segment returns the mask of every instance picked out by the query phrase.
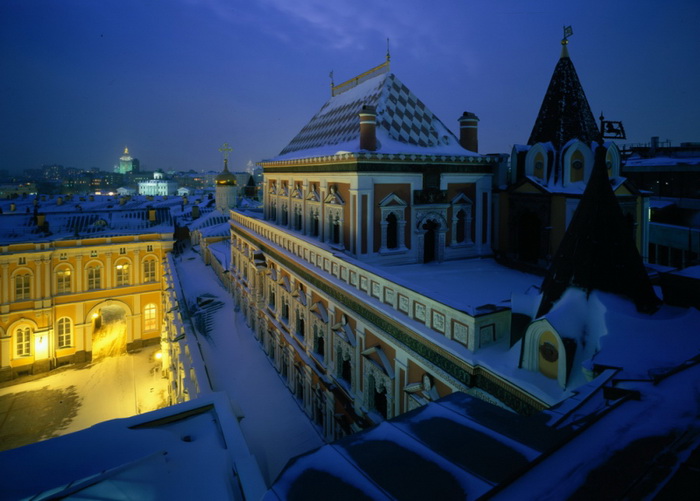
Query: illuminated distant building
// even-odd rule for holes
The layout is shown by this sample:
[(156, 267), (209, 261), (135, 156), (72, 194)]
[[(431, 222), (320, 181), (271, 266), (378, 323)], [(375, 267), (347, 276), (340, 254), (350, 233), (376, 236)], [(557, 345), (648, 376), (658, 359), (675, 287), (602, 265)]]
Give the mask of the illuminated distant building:
[(139, 194), (149, 196), (161, 196), (176, 195), (178, 184), (174, 181), (166, 178), (162, 172), (156, 171), (153, 175), (153, 179), (139, 182)]
[(130, 156), (128, 148), (129, 147), (125, 147), (123, 155), (120, 157), (119, 164), (114, 167), (114, 172), (122, 174), (138, 173), (140, 169), (140, 165), (139, 160)]

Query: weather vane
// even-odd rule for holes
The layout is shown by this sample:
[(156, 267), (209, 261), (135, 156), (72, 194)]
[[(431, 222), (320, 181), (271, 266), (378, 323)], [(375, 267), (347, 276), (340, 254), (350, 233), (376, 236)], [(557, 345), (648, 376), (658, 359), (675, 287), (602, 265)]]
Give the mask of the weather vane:
[(564, 26), (563, 29), (563, 35), (562, 44), (564, 45), (568, 44), (568, 37), (569, 37), (573, 35), (573, 31), (572, 26)]

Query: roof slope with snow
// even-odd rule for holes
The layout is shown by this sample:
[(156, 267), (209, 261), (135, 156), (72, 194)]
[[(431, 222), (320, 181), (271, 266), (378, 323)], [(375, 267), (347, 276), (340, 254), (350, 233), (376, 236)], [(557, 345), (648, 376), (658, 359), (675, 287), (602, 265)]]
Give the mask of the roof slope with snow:
[(388, 72), (388, 66), (382, 65), (358, 84), (330, 98), (274, 160), (279, 160), (333, 154), (339, 151), (359, 152), (359, 115), (363, 105), (374, 106), (376, 110), (377, 153), (412, 153), (479, 156), (463, 148), (449, 129), (393, 74)]
[[(180, 203), (180, 199), (170, 199), (166, 201), (155, 201), (143, 199), (128, 201), (124, 203), (105, 197), (96, 197), (92, 200), (68, 201), (59, 205), (55, 200), (43, 201), (36, 204), (29, 200), (19, 201), (3, 201), (0, 205), (2, 212), (0, 216), (0, 242), (4, 243), (53, 241), (63, 239), (106, 237), (145, 233), (172, 233), (174, 229), (172, 206)], [(13, 212), (10, 207), (12, 203), (16, 204)]]
[(268, 499), (319, 499), (331, 493), (342, 493), (358, 499), (368, 496), (377, 499), (469, 499), (478, 497), (525, 467), (560, 437), (560, 432), (545, 425), (541, 418), (519, 416), (464, 394), (457, 392), (364, 432), (340, 440), (294, 460), (287, 466), (268, 493)]

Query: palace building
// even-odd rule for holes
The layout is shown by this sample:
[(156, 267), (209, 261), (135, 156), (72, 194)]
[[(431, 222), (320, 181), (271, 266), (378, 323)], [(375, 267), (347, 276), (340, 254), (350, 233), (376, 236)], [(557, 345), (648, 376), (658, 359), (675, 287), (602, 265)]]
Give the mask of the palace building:
[[(101, 197), (60, 197), (2, 203), (0, 265), (0, 380), (46, 371), (64, 364), (89, 360), (98, 353), (136, 349), (142, 345), (160, 342), (163, 300), (162, 269), (164, 256), (172, 249), (174, 228), (170, 208), (154, 206), (153, 202)], [(119, 327), (110, 331), (109, 325)]]
[[(257, 337), (294, 394), (303, 401), (307, 413), (323, 428), (328, 439), (348, 434), (458, 390), (469, 392), (527, 413), (547, 405), (478, 362), (472, 355), (485, 347), (509, 342), (510, 312), (502, 301), (510, 299), (510, 291), (465, 289), (464, 282), (470, 278), (463, 263), (490, 268), (495, 273), (514, 273), (489, 260), (475, 259), (491, 255), (491, 189), (493, 172), (505, 157), (477, 154), (476, 115), (466, 112), (459, 120), (461, 131), (459, 139), (392, 73), (387, 62), (332, 89), (331, 97), (276, 158), (260, 162), (264, 170), (264, 213), (231, 211), (231, 276), (235, 298)], [(408, 270), (428, 269), (437, 266), (427, 285), (400, 276)], [(453, 283), (439, 294), (441, 280)]]

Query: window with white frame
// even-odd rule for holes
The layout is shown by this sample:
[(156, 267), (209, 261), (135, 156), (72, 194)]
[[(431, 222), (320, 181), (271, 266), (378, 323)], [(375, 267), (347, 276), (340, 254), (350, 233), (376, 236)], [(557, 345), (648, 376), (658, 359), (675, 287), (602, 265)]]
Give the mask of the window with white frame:
[(26, 357), (31, 355), (31, 341), (32, 329), (29, 327), (18, 327), (15, 332), (15, 355), (18, 357)]
[(116, 277), (116, 286), (125, 286), (130, 284), (130, 264), (126, 261), (120, 261), (115, 265)]
[(58, 320), (57, 325), (57, 342), (58, 348), (64, 348), (72, 346), (72, 324), (71, 319), (67, 317), (63, 317)]
[(157, 264), (156, 260), (151, 258), (152, 259), (146, 259), (143, 263), (143, 282), (147, 283), (156, 282), (156, 270)]
[(32, 277), (31, 273), (21, 273), (16, 275), (15, 276), (15, 297), (17, 301), (26, 300), (31, 299), (31, 281)]
[(155, 304), (151, 303), (144, 306), (144, 330), (146, 331), (155, 330), (157, 327), (157, 309)]
[(381, 215), (381, 220), (380, 224), (381, 236), (380, 252), (386, 251), (405, 250), (405, 229), (406, 221), (405, 216), (406, 202), (392, 192), (382, 200), (379, 204)]
[(70, 268), (63, 266), (57, 270), (56, 275), (56, 290), (58, 294), (70, 293), (72, 289), (72, 272)]
[(87, 290), (96, 290), (102, 288), (102, 269), (101, 265), (95, 264), (87, 267)]
[(465, 245), (473, 243), (472, 233), (473, 219), (472, 202), (465, 194), (460, 194), (452, 200), (452, 245)]

